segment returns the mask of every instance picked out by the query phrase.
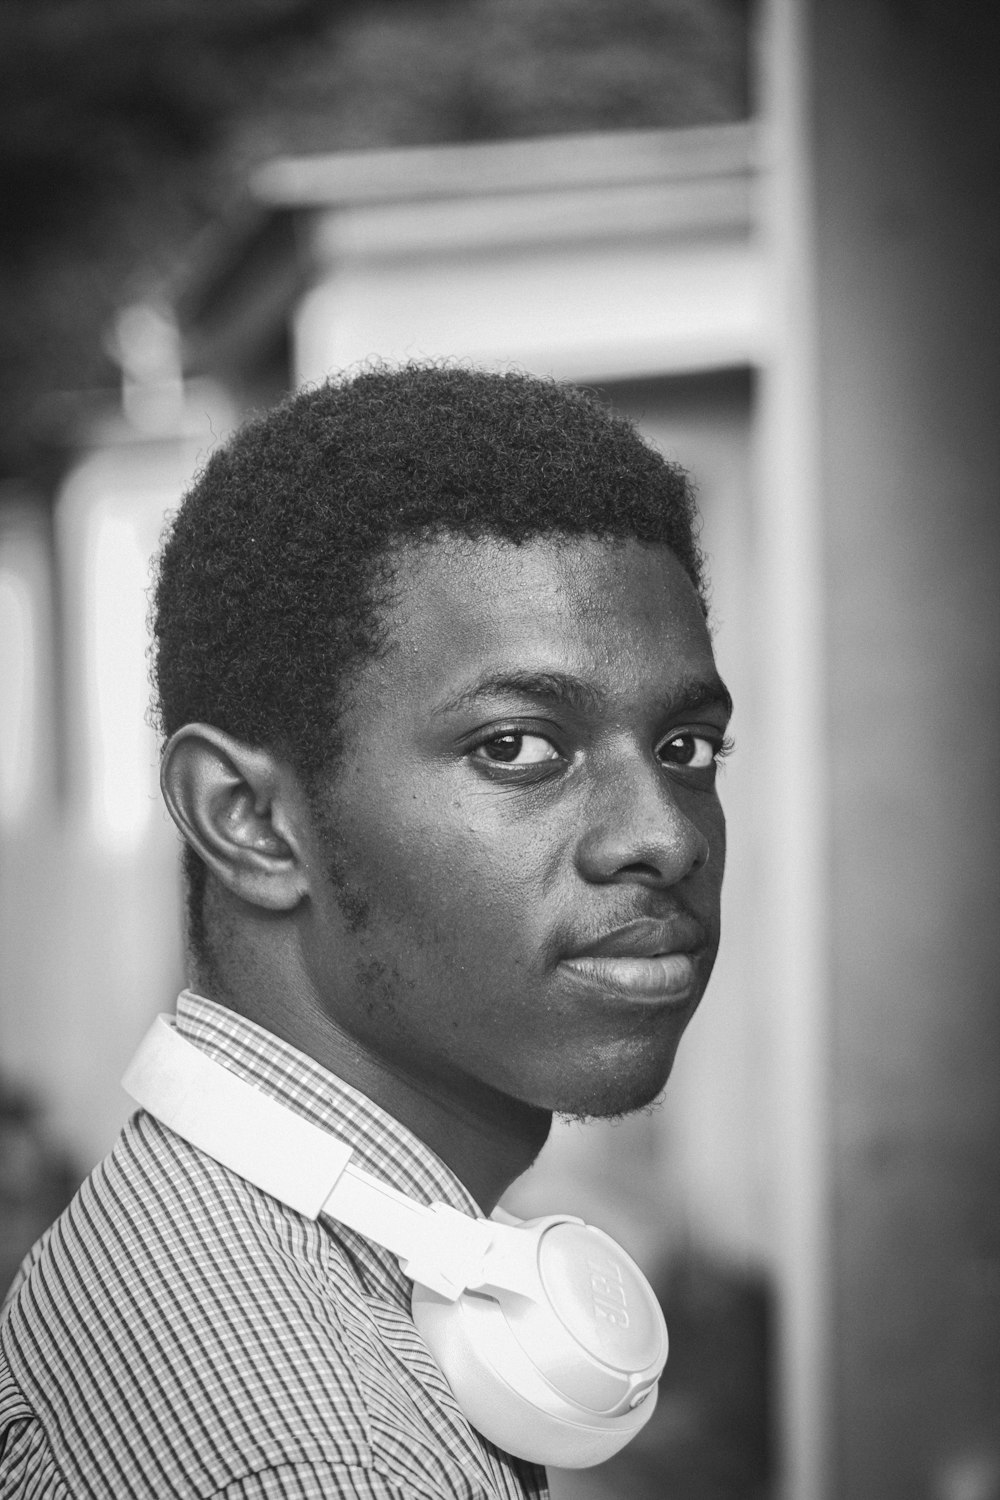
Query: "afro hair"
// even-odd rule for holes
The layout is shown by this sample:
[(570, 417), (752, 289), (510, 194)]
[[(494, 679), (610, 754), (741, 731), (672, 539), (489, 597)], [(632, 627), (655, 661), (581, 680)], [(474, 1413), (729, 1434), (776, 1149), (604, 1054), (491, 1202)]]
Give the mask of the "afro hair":
[(392, 549), (444, 533), (524, 543), (543, 536), (590, 536), (664, 544), (674, 552), (704, 601), (702, 566), (694, 531), (694, 505), (686, 474), (652, 449), (631, 424), (586, 392), (519, 373), (497, 374), (448, 365), (410, 364), (400, 368), (380, 367), (304, 390), (241, 430), (211, 457), (168, 527), (160, 557), (151, 618), (159, 726), (166, 737), (187, 722), (208, 722), (251, 744), (282, 752), (309, 781), (337, 759), (337, 700), (352, 674), (380, 649), (379, 611)]

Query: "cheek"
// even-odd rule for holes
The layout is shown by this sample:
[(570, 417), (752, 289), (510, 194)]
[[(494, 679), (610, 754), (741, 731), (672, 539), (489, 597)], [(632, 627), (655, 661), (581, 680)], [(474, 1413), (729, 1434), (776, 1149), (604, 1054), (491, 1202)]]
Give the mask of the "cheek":
[(727, 842), (725, 814), (720, 804), (716, 801), (710, 817), (703, 823), (703, 829), (708, 840), (710, 851), (709, 868), (721, 886), (726, 860)]
[(358, 805), (339, 824), (338, 857), (351, 883), (366, 897), (366, 927), (394, 947), (407, 943), (424, 952), (435, 950), (465, 964), (473, 953), (480, 965), (500, 962), (531, 942), (530, 934), (540, 917), (544, 893), (554, 883), (553, 862), (544, 856), (548, 843), (535, 825), (510, 823), (482, 804), (489, 791), (463, 797), (418, 798), (415, 794), (397, 802), (397, 817), (386, 818), (384, 799), (367, 808)]
[(709, 842), (709, 857), (707, 863), (698, 873), (692, 887), (692, 902), (697, 905), (699, 914), (718, 943), (721, 921), (721, 903), (726, 855), (725, 823), (721, 816), (710, 825), (702, 825)]
[(718, 813), (717, 823), (710, 837), (711, 851), (711, 860), (714, 867), (718, 884), (721, 888), (725, 868), (727, 853), (727, 830), (724, 812), (720, 806)]
[(708, 842), (709, 859), (703, 873), (708, 873), (721, 882), (726, 856), (726, 823), (725, 814), (717, 792), (713, 790), (710, 794), (691, 795), (681, 803), (682, 811)]

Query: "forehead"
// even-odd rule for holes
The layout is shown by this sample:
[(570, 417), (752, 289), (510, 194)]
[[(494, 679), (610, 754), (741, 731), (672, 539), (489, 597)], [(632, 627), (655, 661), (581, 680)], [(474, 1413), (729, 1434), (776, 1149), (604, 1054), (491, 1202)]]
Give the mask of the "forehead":
[(434, 701), (472, 685), (477, 678), (507, 672), (569, 672), (609, 689), (645, 678), (711, 677), (715, 672), (710, 638), (696, 590), (678, 561), (665, 546), (587, 538), (537, 539), (519, 546), (496, 539), (445, 538), (399, 550), (395, 556), (393, 597), (385, 612), (389, 650), (374, 670), (382, 691), (392, 691), (393, 680), (404, 672), (408, 690)]

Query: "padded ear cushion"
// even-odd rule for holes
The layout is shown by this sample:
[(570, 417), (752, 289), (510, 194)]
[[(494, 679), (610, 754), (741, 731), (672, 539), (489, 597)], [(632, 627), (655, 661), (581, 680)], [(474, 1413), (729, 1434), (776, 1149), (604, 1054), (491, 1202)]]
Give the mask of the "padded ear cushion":
[(608, 1236), (583, 1224), (547, 1220), (537, 1230), (525, 1224), (523, 1233), (537, 1233), (540, 1295), (533, 1299), (517, 1293), (469, 1291), (453, 1302), (417, 1284), (412, 1299), (414, 1321), (472, 1426), (498, 1447), (535, 1462), (569, 1468), (588, 1467), (604, 1461), (625, 1445), (652, 1416), (667, 1344), (663, 1315), (641, 1271)]

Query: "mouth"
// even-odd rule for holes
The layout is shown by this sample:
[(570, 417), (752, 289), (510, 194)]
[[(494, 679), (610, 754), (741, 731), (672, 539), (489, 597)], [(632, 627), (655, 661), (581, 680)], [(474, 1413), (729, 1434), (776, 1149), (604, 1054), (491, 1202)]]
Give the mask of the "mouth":
[(676, 953), (647, 958), (581, 956), (563, 960), (561, 966), (579, 978), (606, 991), (630, 998), (645, 998), (664, 1001), (686, 999), (693, 989), (697, 975), (693, 957), (688, 953)]
[(688, 999), (699, 977), (694, 953), (702, 946), (703, 936), (697, 924), (686, 918), (668, 922), (649, 919), (641, 919), (617, 929), (584, 948), (563, 958), (559, 966), (587, 984), (622, 997), (667, 1002)]

